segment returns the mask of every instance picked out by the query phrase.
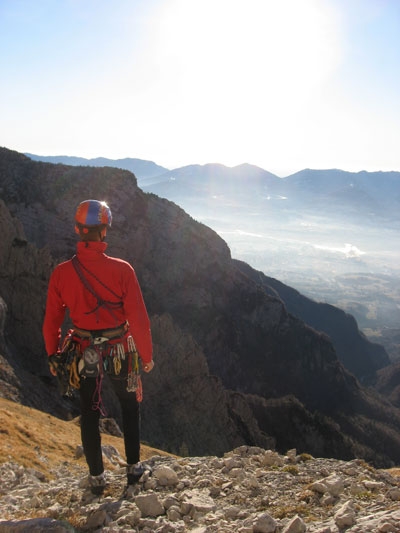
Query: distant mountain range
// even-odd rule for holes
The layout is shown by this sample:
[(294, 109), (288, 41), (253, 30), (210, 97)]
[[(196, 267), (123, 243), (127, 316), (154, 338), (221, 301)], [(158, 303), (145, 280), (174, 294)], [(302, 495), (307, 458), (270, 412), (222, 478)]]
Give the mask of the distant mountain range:
[(374, 223), (375, 219), (400, 222), (400, 172), (369, 172), (363, 171), (356, 173), (336, 169), (324, 170), (306, 169), (284, 178), (280, 178), (264, 169), (248, 164), (230, 167), (219, 164), (191, 165), (169, 170), (150, 161), (131, 158), (113, 160), (101, 157), (93, 159), (64, 156), (41, 156), (30, 154), (25, 154), (33, 160), (71, 165), (92, 166), (109, 166), (128, 170), (134, 173), (140, 186), (144, 191), (153, 193), (171, 200), (185, 208), (189, 213), (193, 211), (222, 209), (230, 211), (243, 212), (256, 209), (263, 210), (263, 216), (270, 217), (283, 211), (288, 216), (300, 210), (316, 214), (345, 216), (355, 220)]
[(384, 220), (390, 223), (400, 221), (400, 173), (396, 172), (366, 173), (368, 172), (353, 173), (336, 170), (305, 170), (284, 178), (279, 178), (264, 170), (247, 164), (232, 168), (212, 164), (202, 166), (194, 165), (172, 170), (159, 176), (158, 183), (153, 177), (151, 182), (139, 179), (139, 184), (144, 190), (167, 198), (181, 205), (190, 213), (214, 212), (219, 209), (231, 215), (254, 216), (257, 211), (270, 220), (284, 216), (289, 219), (307, 213), (326, 218), (327, 216), (344, 218), (357, 223), (373, 224)]

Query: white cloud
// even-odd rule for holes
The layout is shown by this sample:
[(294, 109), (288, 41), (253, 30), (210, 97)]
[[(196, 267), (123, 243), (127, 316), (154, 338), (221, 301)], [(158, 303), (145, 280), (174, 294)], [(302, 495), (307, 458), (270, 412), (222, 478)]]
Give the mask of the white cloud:
[(351, 244), (347, 243), (342, 247), (333, 247), (325, 245), (314, 245), (315, 248), (322, 250), (330, 251), (330, 252), (343, 254), (347, 258), (357, 258), (363, 256), (366, 252), (361, 251), (359, 248)]

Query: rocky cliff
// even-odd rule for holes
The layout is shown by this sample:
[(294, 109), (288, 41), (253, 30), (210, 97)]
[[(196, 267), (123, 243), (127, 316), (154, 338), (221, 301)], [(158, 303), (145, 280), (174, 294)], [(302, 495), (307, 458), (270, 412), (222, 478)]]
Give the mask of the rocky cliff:
[[(192, 219), (175, 204), (141, 192), (132, 173), (114, 168), (72, 167), (35, 162), (18, 153), (0, 149), (0, 223), (2, 232), (0, 294), (7, 308), (2, 349), (1, 395), (65, 417), (76, 405), (60, 399), (46, 367), (41, 331), (48, 277), (54, 264), (72, 255), (75, 248), (73, 217), (76, 206), (83, 199), (96, 198), (108, 200), (113, 212), (113, 227), (109, 234), (108, 253), (131, 261), (137, 272), (152, 321), (156, 366), (154, 372), (145, 378), (145, 400), (143, 404), (143, 437), (154, 445), (176, 452), (184, 450), (191, 454), (222, 453), (242, 443), (280, 449), (292, 446), (316, 455), (335, 456), (362, 456), (379, 464), (400, 463), (400, 411), (378, 395), (364, 389), (339, 361), (331, 340), (289, 313), (279, 297), (268, 293), (263, 286), (241, 271), (232, 260), (227, 246), (213, 231)], [(118, 413), (111, 396), (109, 412), (118, 419)], [(301, 420), (292, 434), (293, 421)], [(335, 438), (331, 447), (329, 437), (333, 433)], [(306, 438), (310, 430), (316, 438)], [(285, 399), (290, 394), (294, 402)]]
[(373, 383), (376, 379), (376, 371), (390, 365), (390, 358), (383, 347), (375, 343), (370, 342), (358, 328), (356, 321), (353, 316), (334, 306), (324, 303), (314, 301), (276, 279), (266, 276), (262, 272), (254, 270), (244, 262), (235, 260), (237, 267), (257, 283), (264, 287), (267, 293), (280, 297), (284, 303), (288, 311), (319, 331), (325, 332), (331, 339), (338, 357), (345, 367), (363, 383)]

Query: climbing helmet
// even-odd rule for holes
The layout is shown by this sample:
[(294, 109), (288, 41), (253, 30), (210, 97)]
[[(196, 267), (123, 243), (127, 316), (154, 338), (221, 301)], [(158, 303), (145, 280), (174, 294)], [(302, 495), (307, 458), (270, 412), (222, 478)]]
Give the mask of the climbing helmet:
[(78, 205), (75, 216), (75, 221), (78, 226), (92, 227), (104, 225), (111, 227), (112, 221), (112, 216), (111, 211), (106, 202), (90, 199), (82, 202)]

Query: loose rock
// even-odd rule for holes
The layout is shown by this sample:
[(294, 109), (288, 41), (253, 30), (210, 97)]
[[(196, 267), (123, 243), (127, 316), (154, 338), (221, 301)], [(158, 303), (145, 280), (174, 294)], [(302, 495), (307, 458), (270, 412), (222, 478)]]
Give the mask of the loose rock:
[(39, 472), (14, 463), (0, 464), (0, 533), (12, 533), (40, 531), (63, 533), (78, 531), (113, 533), (120, 531), (137, 533), (294, 533), (400, 533), (400, 479), (387, 471), (374, 469), (361, 460), (345, 461), (307, 457), (305, 461), (292, 449), (288, 456), (254, 447), (242, 446), (221, 457), (202, 457), (180, 458), (155, 456), (147, 462), (154, 472), (152, 476), (143, 476), (140, 483), (125, 491), (126, 473), (122, 458), (118, 457), (115, 449), (104, 450), (111, 458), (112, 470), (107, 470), (107, 484), (103, 497), (94, 497), (88, 489), (86, 468), (80, 462), (63, 464), (53, 472), (53, 479), (48, 479)]

